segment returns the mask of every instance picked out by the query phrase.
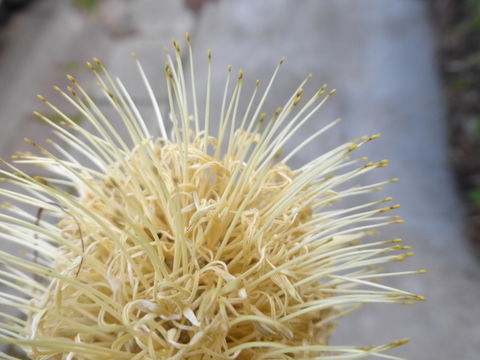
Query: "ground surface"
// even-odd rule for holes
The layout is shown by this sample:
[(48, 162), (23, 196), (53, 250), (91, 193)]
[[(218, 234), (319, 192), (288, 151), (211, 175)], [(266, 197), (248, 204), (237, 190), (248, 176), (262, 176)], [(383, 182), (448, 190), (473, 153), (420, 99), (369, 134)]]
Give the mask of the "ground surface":
[[(26, 136), (38, 139), (48, 137), (49, 131), (31, 117), (30, 110), (41, 108), (34, 99), (38, 91), (50, 98), (55, 97), (50, 85), (65, 85), (62, 73), (71, 72), (83, 79), (87, 74), (80, 69), (80, 62), (93, 55), (102, 57), (112, 70), (122, 78), (145, 114), (151, 113), (146, 92), (141, 85), (129, 53), (135, 50), (143, 60), (148, 75), (155, 83), (163, 74), (163, 46), (169, 46), (171, 36), (182, 37), (185, 30), (192, 33), (199, 69), (204, 65), (206, 48), (214, 50), (214, 65), (218, 71), (213, 78), (214, 87), (220, 90), (223, 83), (223, 72), (229, 63), (245, 70), (247, 82), (267, 78), (280, 57), (287, 56), (287, 62), (267, 104), (267, 109), (274, 109), (282, 103), (308, 72), (314, 73), (312, 89), (326, 82), (340, 90), (321, 114), (300, 136), (308, 135), (318, 129), (318, 123), (341, 117), (345, 119), (331, 134), (309, 148), (294, 160), (298, 165), (331, 146), (350, 139), (381, 132), (385, 135), (365, 150), (373, 160), (391, 159), (391, 166), (372, 176), (384, 178), (400, 177), (402, 181), (386, 189), (403, 205), (400, 212), (407, 224), (390, 229), (384, 236), (400, 236), (408, 240), (417, 254), (400, 268), (429, 269), (428, 275), (397, 280), (395, 285), (425, 295), (429, 301), (411, 307), (369, 306), (342, 322), (333, 340), (337, 344), (374, 344), (407, 337), (412, 339), (411, 343), (396, 352), (410, 359), (434, 360), (445, 359), (477, 360), (480, 349), (480, 306), (480, 268), (472, 257), (462, 227), (462, 212), (452, 186), (452, 178), (447, 167), (444, 103), (434, 60), (433, 38), (426, 5), (420, 0), (369, 0), (301, 1), (274, 0), (210, 1), (196, 14), (186, 9), (176, 0), (105, 1), (95, 16), (79, 13), (64, 2), (44, 0), (14, 18), (1, 34), (0, 79), (0, 113), (2, 124), (0, 135), (0, 153), (5, 156), (23, 147), (18, 140)], [(198, 70), (198, 84), (205, 82), (205, 74)], [(164, 94), (160, 88), (159, 97), (164, 104)]]

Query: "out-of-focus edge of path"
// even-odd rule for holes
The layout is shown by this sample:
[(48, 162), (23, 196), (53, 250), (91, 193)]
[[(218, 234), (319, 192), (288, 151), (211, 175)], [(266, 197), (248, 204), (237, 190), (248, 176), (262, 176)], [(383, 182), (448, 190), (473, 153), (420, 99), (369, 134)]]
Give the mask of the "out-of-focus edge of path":
[[(408, 336), (412, 341), (394, 352), (409, 359), (435, 360), (444, 359), (476, 360), (480, 351), (480, 278), (479, 265), (472, 256), (463, 232), (461, 207), (454, 191), (448, 166), (444, 118), (445, 114), (439, 77), (436, 71), (434, 41), (426, 4), (422, 1), (404, 0), (346, 0), (324, 1), (253, 0), (235, 1), (226, 0), (209, 4), (204, 10), (198, 24), (194, 44), (200, 52), (209, 47), (214, 50), (214, 66), (224, 72), (213, 77), (213, 84), (220, 89), (228, 62), (245, 69), (245, 83), (268, 76), (280, 58), (286, 55), (287, 61), (266, 105), (268, 111), (281, 105), (309, 71), (316, 75), (311, 82), (318, 86), (325, 82), (339, 88), (339, 92), (292, 144), (311, 135), (321, 124), (340, 116), (345, 119), (336, 130), (323, 137), (294, 160), (301, 163), (344, 141), (380, 132), (384, 137), (367, 146), (364, 153), (374, 160), (388, 159), (392, 162), (388, 168), (372, 172), (365, 182), (399, 176), (401, 180), (373, 198), (377, 199), (390, 194), (403, 205), (398, 213), (406, 220), (406, 224), (381, 231), (387, 239), (401, 235), (417, 254), (406, 262), (389, 266), (390, 270), (429, 269), (428, 275), (408, 276), (389, 283), (401, 288), (424, 295), (428, 301), (410, 306), (372, 304), (342, 320), (334, 335), (333, 343), (363, 345), (384, 343)], [(204, 75), (198, 71), (197, 84), (205, 83)], [(205, 62), (201, 57), (196, 69), (201, 69)]]

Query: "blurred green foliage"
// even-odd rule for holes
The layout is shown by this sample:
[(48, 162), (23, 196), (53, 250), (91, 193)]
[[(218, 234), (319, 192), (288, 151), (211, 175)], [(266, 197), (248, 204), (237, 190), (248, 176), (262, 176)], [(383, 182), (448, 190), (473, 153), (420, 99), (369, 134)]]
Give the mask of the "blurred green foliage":
[(472, 188), (468, 193), (468, 195), (470, 199), (476, 206), (480, 206), (480, 188)]
[(473, 14), (478, 26), (480, 26), (480, 0), (470, 0), (471, 6), (474, 14)]
[[(472, 71), (478, 74), (480, 62), (480, 44), (479, 40), (480, 32), (480, 0), (469, 0), (469, 7), (470, 11), (469, 18), (470, 27), (469, 36), (472, 42), (471, 43), (472, 53), (467, 57), (466, 62), (472, 69), (469, 71), (462, 74), (464, 78), (468, 78), (470, 80), (465, 81), (465, 86), (464, 91), (468, 91), (476, 88), (477, 92), (478, 81), (473, 80), (479, 77), (472, 75)], [(473, 205), (480, 208), (480, 187), (477, 185), (468, 190), (468, 196)], [(477, 138), (473, 141), (479, 142), (480, 136), (480, 114), (477, 113), (474, 118), (474, 125), (472, 137)]]
[(474, 129), (475, 133), (479, 138), (480, 136), (480, 114), (474, 118)]
[(448, 112), (448, 123), (451, 158), (457, 184), (467, 207), (467, 227), (469, 232), (480, 250), (480, 0), (429, 0), (434, 12), (434, 17), (439, 33), (439, 62), (446, 88)]
[(73, 0), (73, 1), (75, 5), (76, 6), (86, 11), (91, 12), (95, 11), (98, 5), (99, 0)]

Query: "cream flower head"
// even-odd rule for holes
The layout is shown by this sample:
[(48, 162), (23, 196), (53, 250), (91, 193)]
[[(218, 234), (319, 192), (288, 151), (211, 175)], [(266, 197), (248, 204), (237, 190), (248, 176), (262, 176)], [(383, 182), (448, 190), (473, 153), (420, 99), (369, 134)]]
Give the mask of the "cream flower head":
[[(23, 256), (0, 251), (0, 280), (6, 288), (0, 295), (1, 304), (20, 310), (18, 318), (11, 311), (1, 312), (0, 341), (21, 347), (33, 359), (357, 359), (375, 356), (391, 359), (401, 359), (384, 353), (408, 340), (373, 347), (331, 346), (328, 341), (336, 319), (366, 303), (408, 304), (423, 297), (375, 282), (377, 278), (425, 272), (421, 271), (383, 273), (377, 265), (402, 260), (411, 255), (399, 240), (367, 240), (381, 226), (403, 221), (387, 213), (399, 206), (383, 205), (389, 197), (351, 207), (330, 206), (348, 197), (373, 192), (396, 179), (365, 185), (350, 185), (361, 175), (388, 164), (385, 160), (369, 163), (365, 158), (351, 159), (355, 151), (379, 136), (368, 136), (340, 145), (297, 169), (287, 165), (292, 156), (339, 121), (326, 124), (285, 156), (280, 150), (335, 92), (323, 86), (304, 100), (303, 87), (310, 76), (296, 89), (284, 105), (268, 116), (261, 109), (284, 60), (278, 65), (264, 91), (258, 80), (244, 110), (239, 107), (244, 78), (241, 70), (235, 80), (229, 67), (217, 129), (212, 126), (211, 95), (211, 52), (209, 58), (205, 105), (197, 100), (191, 45), (187, 34), (188, 71), (185, 71), (179, 44), (174, 40), (174, 53), (165, 67), (171, 129), (168, 133), (153, 90), (138, 60), (134, 58), (155, 110), (160, 137), (151, 136), (151, 119), (145, 121), (121, 81), (111, 77), (100, 60), (88, 63), (103, 93), (117, 112), (130, 138), (124, 140), (89, 94), (69, 75), (72, 86), (58, 92), (87, 120), (92, 131), (88, 131), (47, 100), (39, 96), (62, 120), (61, 124), (35, 112), (54, 129), (61, 143), (52, 142), (56, 154), (31, 141), (41, 155), (19, 154), (16, 163), (41, 165), (56, 174), (49, 177), (32, 176), (11, 164), (2, 173), (19, 191), (0, 190), (1, 195), (39, 209), (36, 215), (10, 204), (0, 216), (1, 237), (29, 251)], [(73, 153), (89, 160), (82, 164)], [(5, 359), (17, 358), (4, 354)]]

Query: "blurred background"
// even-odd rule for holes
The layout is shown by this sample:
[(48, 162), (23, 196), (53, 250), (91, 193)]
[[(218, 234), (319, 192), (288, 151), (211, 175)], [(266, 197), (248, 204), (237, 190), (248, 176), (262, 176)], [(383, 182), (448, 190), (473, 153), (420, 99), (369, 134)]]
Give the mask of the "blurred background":
[[(310, 91), (326, 83), (339, 91), (315, 119), (297, 137), (302, 140), (328, 121), (340, 117), (344, 119), (330, 135), (322, 138), (293, 159), (294, 164), (302, 164), (332, 146), (361, 136), (382, 133), (382, 137), (364, 151), (373, 160), (389, 159), (392, 165), (376, 172), (365, 180), (375, 182), (396, 176), (402, 180), (385, 191), (403, 205), (398, 214), (406, 219), (406, 224), (384, 231), (385, 237), (403, 237), (417, 254), (395, 269), (429, 269), (428, 275), (408, 277), (394, 281), (393, 285), (427, 296), (427, 301), (410, 307), (371, 305), (344, 319), (331, 340), (336, 344), (377, 344), (407, 337), (412, 341), (395, 352), (410, 359), (435, 360), (445, 359), (478, 360), (480, 352), (480, 267), (478, 252), (480, 245), (480, 0), (99, 0), (0, 0), (0, 157), (7, 157), (18, 151), (31, 149), (21, 141), (25, 136), (40, 142), (51, 136), (51, 130), (31, 115), (34, 109), (54, 117), (35, 97), (40, 92), (76, 120), (83, 121), (52, 89), (53, 85), (66, 86), (65, 73), (73, 74), (89, 91), (95, 92), (95, 82), (84, 63), (94, 56), (103, 59), (112, 73), (122, 79), (146, 119), (153, 118), (153, 110), (129, 52), (136, 51), (155, 89), (162, 107), (166, 108), (166, 93), (162, 85), (166, 46), (170, 49), (172, 38), (183, 39), (186, 31), (191, 33), (195, 53), (197, 84), (206, 83), (206, 49), (212, 49), (214, 54), (213, 91), (221, 92), (228, 63), (246, 72), (246, 87), (251, 89), (256, 79), (268, 79), (279, 59), (286, 55), (286, 63), (266, 105), (267, 111), (280, 106), (309, 72), (313, 74)], [(108, 102), (99, 98), (98, 102), (103, 106)], [(198, 85), (199, 97), (205, 96)]]

